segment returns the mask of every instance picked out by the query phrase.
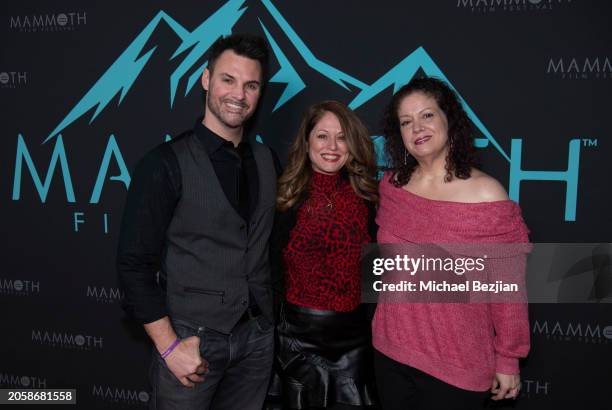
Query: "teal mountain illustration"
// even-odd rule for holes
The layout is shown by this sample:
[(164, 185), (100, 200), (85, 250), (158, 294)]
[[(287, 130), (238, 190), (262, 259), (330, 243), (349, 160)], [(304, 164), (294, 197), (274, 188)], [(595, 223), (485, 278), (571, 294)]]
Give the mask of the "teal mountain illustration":
[[(207, 63), (198, 63), (218, 37), (232, 33), (233, 28), (247, 10), (244, 0), (229, 0), (191, 32), (162, 10), (157, 14), (46, 138), (43, 143), (58, 135), (72, 123), (93, 110), (89, 122), (93, 122), (115, 97), (119, 95), (118, 105), (123, 101), (132, 86), (156, 51), (156, 46), (144, 50), (156, 28), (163, 23), (167, 24), (181, 40), (170, 60), (181, 58), (180, 62), (169, 78), (170, 110), (178, 96), (186, 96), (194, 87)], [(315, 54), (306, 44), (270, 0), (260, 0), (279, 30), (300, 55), (306, 65), (344, 89), (355, 94), (348, 106), (356, 110), (381, 93), (391, 88), (394, 93), (420, 70), (429, 76), (435, 76), (447, 82), (458, 94), (470, 119), (485, 138), (477, 139), (476, 144), (481, 147), (490, 144), (509, 162), (509, 157), (451, 82), (423, 47), (419, 47), (372, 83), (368, 84), (317, 58)], [(278, 70), (271, 78), (269, 82), (286, 85), (272, 111), (276, 111), (305, 89), (307, 85), (281, 48), (262, 19), (258, 15), (258, 21), (279, 66)]]

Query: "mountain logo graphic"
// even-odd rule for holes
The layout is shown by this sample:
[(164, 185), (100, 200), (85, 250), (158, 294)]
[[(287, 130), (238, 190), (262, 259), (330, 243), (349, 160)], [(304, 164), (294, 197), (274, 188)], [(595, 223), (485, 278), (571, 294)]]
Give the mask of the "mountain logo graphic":
[[(197, 61), (206, 53), (214, 41), (221, 36), (231, 34), (233, 28), (247, 9), (244, 5), (245, 0), (229, 0), (191, 32), (186, 29), (162, 10), (153, 18), (116, 60), (46, 138), (44, 142), (51, 140), (71, 124), (95, 108), (90, 120), (91, 124), (116, 96), (120, 94), (118, 105), (123, 101), (135, 81), (155, 52), (156, 47), (145, 50), (145, 46), (158, 25), (164, 21), (177, 35), (182, 41), (170, 59), (174, 59), (189, 50), (169, 78), (170, 98), (169, 104), (171, 109), (178, 94), (181, 90), (185, 96), (192, 90), (207, 63), (196, 66)], [(411, 79), (420, 68), (427, 75), (437, 77), (447, 82), (458, 94), (469, 117), (485, 138), (477, 141), (478, 146), (485, 146), (491, 143), (504, 158), (509, 161), (509, 157), (429, 55), (424, 48), (419, 47), (372, 84), (367, 84), (344, 72), (318, 59), (303, 41), (270, 0), (260, 0), (306, 63), (310, 67), (346, 90), (359, 90), (358, 94), (348, 104), (350, 108), (357, 109), (380, 93), (392, 86), (394, 93)], [(270, 79), (271, 83), (287, 84), (273, 109), (275, 111), (304, 89), (306, 85), (279, 46), (264, 23), (258, 19), (280, 68)]]
[[(169, 58), (176, 66), (168, 78), (169, 94), (169, 108), (172, 109), (177, 98), (186, 97), (193, 89), (207, 64), (203, 57), (215, 40), (222, 36), (232, 33), (234, 27), (247, 10), (246, 0), (229, 0), (192, 31), (187, 30), (164, 11), (160, 11), (153, 18), (43, 141), (47, 142), (56, 137), (78, 119), (93, 111), (89, 121), (90, 125), (117, 95), (119, 106), (124, 99), (157, 50), (157, 46), (153, 45), (146, 49), (157, 27), (164, 22), (178, 37), (180, 43)], [(415, 49), (402, 60), (372, 83), (368, 84), (318, 58), (296, 32), (270, 0), (258, 0), (306, 65), (351, 94), (348, 106), (356, 110), (390, 88), (395, 93), (419, 72), (442, 79), (456, 92), (468, 116), (483, 138), (475, 138), (475, 145), (480, 148), (491, 146), (510, 164), (509, 195), (512, 200), (519, 202), (521, 181), (558, 181), (566, 183), (565, 207), (565, 221), (575, 221), (576, 213), (581, 140), (576, 138), (569, 141), (568, 165), (566, 170), (543, 171), (522, 169), (522, 139), (511, 139), (511, 149), (507, 154), (433, 59), (422, 46)], [(269, 82), (285, 85), (272, 110), (272, 114), (308, 87), (260, 17), (256, 17), (280, 68), (271, 78)], [(383, 136), (372, 136), (380, 166), (385, 164)], [(263, 142), (258, 134), (257, 141)]]

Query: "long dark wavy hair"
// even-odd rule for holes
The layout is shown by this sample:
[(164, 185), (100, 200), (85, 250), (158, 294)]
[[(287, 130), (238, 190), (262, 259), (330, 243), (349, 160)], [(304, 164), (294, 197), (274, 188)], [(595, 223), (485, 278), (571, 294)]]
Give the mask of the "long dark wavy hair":
[(424, 78), (415, 78), (398, 90), (384, 112), (383, 125), (383, 131), (386, 139), (385, 150), (390, 160), (391, 176), (389, 180), (394, 186), (399, 187), (408, 183), (413, 172), (418, 165), (417, 161), (406, 149), (401, 135), (398, 114), (399, 106), (405, 97), (417, 91), (435, 99), (438, 105), (446, 116), (448, 123), (448, 142), (449, 148), (445, 167), (447, 172), (444, 180), (448, 182), (455, 177), (461, 179), (469, 179), (471, 169), (478, 165), (474, 143), (474, 128), (462, 106), (456, 94), (447, 84), (440, 80), (432, 77)]
[(312, 174), (311, 163), (308, 155), (309, 147), (308, 141), (312, 130), (325, 113), (331, 112), (338, 118), (348, 146), (348, 159), (340, 172), (347, 177), (355, 193), (360, 197), (375, 204), (378, 204), (378, 184), (375, 178), (376, 166), (373, 145), (367, 129), (356, 114), (344, 104), (336, 101), (329, 100), (312, 105), (307, 110), (303, 118), (296, 137), (289, 150), (287, 164), (283, 173), (278, 180), (277, 201), (277, 207), (280, 211), (284, 211), (295, 206), (304, 200), (307, 194), (310, 179)]

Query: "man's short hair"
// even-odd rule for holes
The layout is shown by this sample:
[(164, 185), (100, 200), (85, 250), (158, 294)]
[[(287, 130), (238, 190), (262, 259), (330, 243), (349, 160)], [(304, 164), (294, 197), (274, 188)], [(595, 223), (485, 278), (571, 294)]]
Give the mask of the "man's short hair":
[(263, 38), (255, 35), (247, 34), (233, 34), (229, 36), (221, 37), (214, 42), (211, 47), (208, 63), (208, 69), (212, 74), (217, 59), (224, 51), (231, 50), (238, 55), (258, 61), (260, 63), (262, 74), (262, 82), (265, 82), (267, 78), (268, 63), (269, 53), (267, 45)]

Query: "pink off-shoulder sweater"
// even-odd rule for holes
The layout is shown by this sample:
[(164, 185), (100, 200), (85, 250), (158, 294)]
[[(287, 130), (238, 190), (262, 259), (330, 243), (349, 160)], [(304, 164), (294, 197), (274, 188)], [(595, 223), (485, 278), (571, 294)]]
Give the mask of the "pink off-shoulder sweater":
[[(523, 303), (474, 303), (470, 304), (450, 303), (378, 303), (372, 326), (374, 348), (396, 361), (414, 367), (447, 383), (466, 390), (484, 391), (490, 388), (495, 372), (510, 374), (519, 374), (518, 359), (527, 355), (530, 343), (527, 305)], [(528, 230), (523, 221), (519, 206), (510, 200), (478, 203), (461, 203), (426, 199), (394, 186), (388, 180), (390, 174), (385, 174), (380, 184), (380, 206), (376, 220), (379, 226), (378, 243), (463, 244), (493, 244), (528, 243)], [(522, 259), (524, 264), (525, 254), (513, 256)], [(518, 266), (515, 259), (513, 265)]]

